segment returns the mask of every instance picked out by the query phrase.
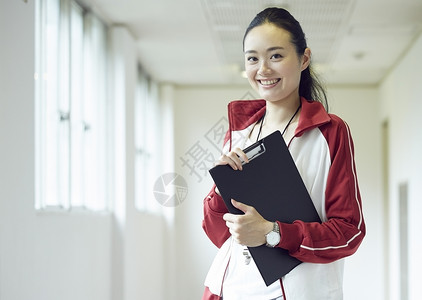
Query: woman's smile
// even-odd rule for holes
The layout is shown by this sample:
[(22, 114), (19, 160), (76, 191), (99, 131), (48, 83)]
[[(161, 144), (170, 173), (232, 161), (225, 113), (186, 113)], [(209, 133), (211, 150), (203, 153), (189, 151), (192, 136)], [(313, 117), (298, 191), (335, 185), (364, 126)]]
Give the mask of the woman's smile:
[(280, 82), (281, 79), (279, 78), (275, 79), (263, 79), (257, 80), (262, 86), (266, 87), (266, 88), (275, 86), (278, 82)]

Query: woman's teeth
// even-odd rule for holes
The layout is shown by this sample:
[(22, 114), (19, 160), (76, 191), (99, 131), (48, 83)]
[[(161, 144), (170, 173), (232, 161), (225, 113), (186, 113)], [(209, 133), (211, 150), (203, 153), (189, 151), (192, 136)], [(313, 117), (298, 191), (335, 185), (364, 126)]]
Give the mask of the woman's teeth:
[(260, 80), (260, 83), (263, 85), (272, 85), (278, 82), (280, 80), (278, 79), (274, 79), (270, 80)]

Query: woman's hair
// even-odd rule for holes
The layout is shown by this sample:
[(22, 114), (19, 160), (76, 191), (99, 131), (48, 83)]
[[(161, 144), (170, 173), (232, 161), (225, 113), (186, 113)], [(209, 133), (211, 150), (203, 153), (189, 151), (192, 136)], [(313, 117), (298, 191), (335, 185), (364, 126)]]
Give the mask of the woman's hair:
[[(289, 32), (290, 33), (291, 41), (294, 46), (299, 57), (303, 55), (307, 45), (305, 35), (299, 22), (286, 10), (282, 8), (271, 7), (264, 10), (257, 14), (246, 30), (243, 40), (243, 48), (247, 34), (254, 28), (266, 23), (274, 25)], [(302, 71), (299, 89), (299, 95), (307, 99), (308, 100), (321, 102), (328, 112), (328, 103), (325, 90), (315, 75), (311, 70), (311, 64), (306, 69)]]

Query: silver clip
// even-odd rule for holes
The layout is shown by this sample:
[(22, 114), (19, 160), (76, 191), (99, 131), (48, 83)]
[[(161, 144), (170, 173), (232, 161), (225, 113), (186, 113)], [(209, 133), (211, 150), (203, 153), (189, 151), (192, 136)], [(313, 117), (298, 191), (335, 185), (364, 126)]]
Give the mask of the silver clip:
[[(262, 154), (266, 151), (265, 147), (263, 143), (259, 143), (255, 145), (252, 145), (246, 149), (244, 150), (246, 155), (247, 156), (249, 161), (253, 160), (254, 159)], [(242, 165), (245, 164), (245, 163), (241, 158)]]
[(243, 252), (243, 254), (245, 257), (245, 262), (244, 260), (245, 265), (249, 265), (250, 261), (251, 261), (251, 257), (248, 249), (246, 247)]

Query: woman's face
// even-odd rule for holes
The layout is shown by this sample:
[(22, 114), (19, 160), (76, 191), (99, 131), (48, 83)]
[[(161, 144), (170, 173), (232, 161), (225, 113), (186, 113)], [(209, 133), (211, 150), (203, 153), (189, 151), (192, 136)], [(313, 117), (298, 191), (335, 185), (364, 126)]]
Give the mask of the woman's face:
[(247, 35), (244, 42), (245, 64), (246, 73), (250, 84), (259, 94), (265, 100), (274, 102), (288, 98), (292, 98), (297, 99), (301, 73), (309, 65), (310, 59), (310, 49), (307, 48), (303, 56), (298, 57), (295, 47), (291, 42), (290, 36), (289, 32), (272, 24), (266, 23), (252, 29)]

